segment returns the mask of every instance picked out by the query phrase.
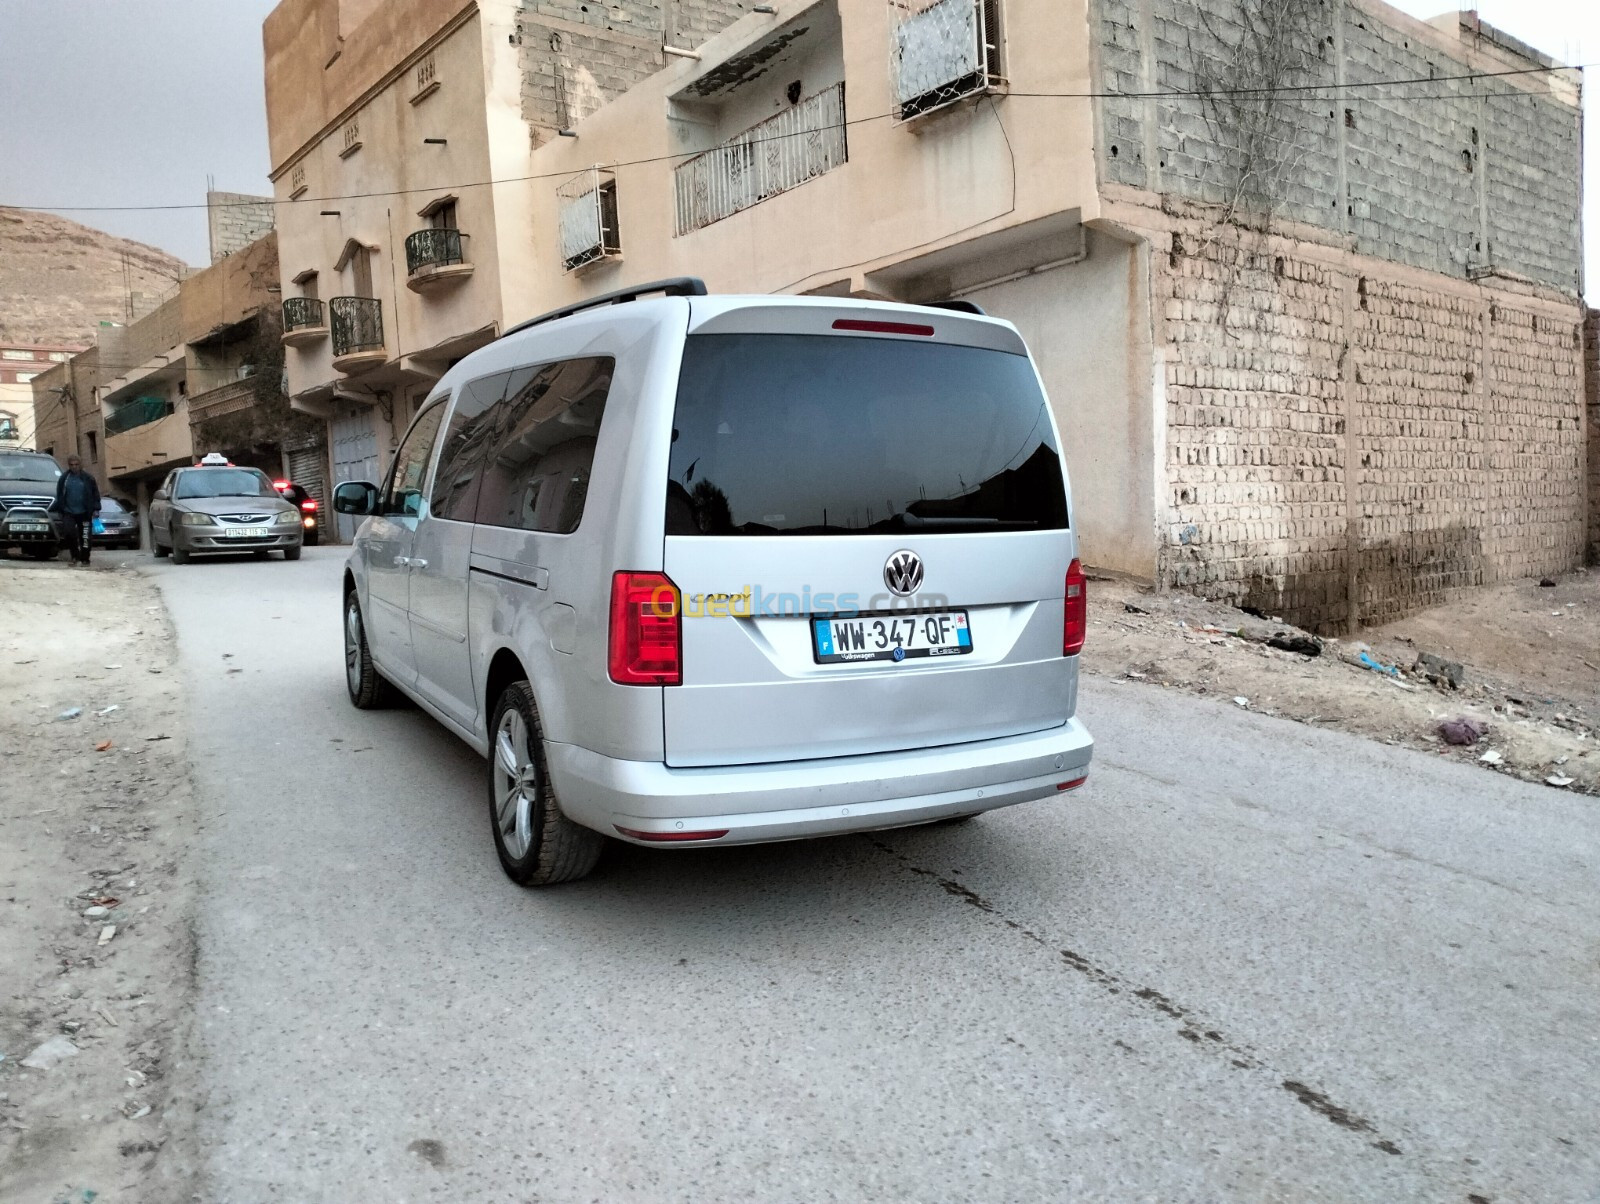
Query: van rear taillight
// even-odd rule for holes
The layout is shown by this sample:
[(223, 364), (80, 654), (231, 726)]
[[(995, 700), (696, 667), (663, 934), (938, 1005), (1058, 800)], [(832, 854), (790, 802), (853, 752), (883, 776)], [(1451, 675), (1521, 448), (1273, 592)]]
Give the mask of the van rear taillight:
[(614, 574), (611, 596), (608, 662), (610, 680), (625, 685), (677, 685), (681, 683), (681, 607), (679, 590), (665, 574), (620, 571)]
[(1085, 643), (1087, 620), (1086, 581), (1079, 560), (1074, 559), (1068, 569), (1065, 581), (1064, 614), (1064, 656), (1078, 655)]

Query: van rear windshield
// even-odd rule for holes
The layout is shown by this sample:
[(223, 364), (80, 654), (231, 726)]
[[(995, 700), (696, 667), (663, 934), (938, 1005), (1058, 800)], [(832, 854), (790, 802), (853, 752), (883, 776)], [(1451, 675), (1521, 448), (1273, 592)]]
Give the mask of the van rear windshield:
[(896, 339), (782, 334), (710, 334), (687, 339), (678, 389), (667, 490), (666, 531), (673, 535), (874, 534), (896, 532), (937, 533), (1065, 528), (1068, 522), (1064, 483), (1046, 401), (1027, 357), (994, 350)]

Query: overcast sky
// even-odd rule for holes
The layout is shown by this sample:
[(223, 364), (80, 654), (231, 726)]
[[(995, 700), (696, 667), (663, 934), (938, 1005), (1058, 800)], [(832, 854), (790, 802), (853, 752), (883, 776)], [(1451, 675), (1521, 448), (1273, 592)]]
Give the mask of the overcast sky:
[[(260, 26), (277, 0), (0, 0), (0, 30), (6, 50), (0, 81), (0, 203), (52, 206), (75, 220), (161, 247), (197, 266), (208, 261), (204, 208), (126, 212), (71, 211), (68, 206), (145, 205), (203, 205), (208, 174), (221, 190), (268, 194)], [(1482, 18), (1566, 62), (1600, 61), (1600, 3), (1595, 0), (1478, 0)], [(1586, 278), (1590, 299), (1600, 305), (1600, 74), (1591, 71), (1586, 102)], [(1450, 7), (1435, 0), (1398, 0), (1398, 8), (1427, 17)]]

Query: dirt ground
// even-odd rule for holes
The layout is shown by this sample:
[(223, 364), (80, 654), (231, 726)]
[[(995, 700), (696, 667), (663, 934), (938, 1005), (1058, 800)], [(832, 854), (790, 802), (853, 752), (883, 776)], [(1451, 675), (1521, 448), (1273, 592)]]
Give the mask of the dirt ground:
[[(65, 1204), (187, 1201), (187, 1098), (173, 1086), (181, 1081), (193, 966), (192, 901), (185, 858), (193, 822), (171, 631), (152, 585), (133, 572), (0, 560), (0, 911), (0, 1200), (22, 1204)], [(46, 1070), (30, 1066), (42, 1044), (64, 1056)]]
[[(1087, 671), (1117, 681), (1147, 682), (1233, 701), (1241, 707), (1424, 750), (1563, 789), (1600, 796), (1600, 571), (1578, 571), (1543, 587), (1536, 579), (1483, 589), (1458, 602), (1341, 640), (1319, 639), (1320, 655), (1309, 656), (1263, 643), (1274, 636), (1311, 637), (1280, 622), (1178, 593), (1159, 593), (1121, 581), (1091, 580), (1090, 631), (1084, 654)], [(1415, 668), (1421, 652), (1461, 664), (1465, 675), (1458, 688), (1433, 683)], [(1475, 720), (1485, 729), (1480, 739), (1463, 747), (1445, 743), (1440, 722), (1459, 718)], [(1359, 663), (1362, 653), (1393, 673)]]

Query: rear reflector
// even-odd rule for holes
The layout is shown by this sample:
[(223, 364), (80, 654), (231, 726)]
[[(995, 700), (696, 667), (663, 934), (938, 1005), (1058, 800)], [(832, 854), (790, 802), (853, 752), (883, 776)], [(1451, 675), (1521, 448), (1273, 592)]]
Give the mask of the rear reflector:
[(1085, 643), (1087, 622), (1086, 581), (1079, 560), (1074, 559), (1069, 567), (1065, 582), (1064, 613), (1064, 656), (1078, 655)]
[(831, 323), (834, 330), (921, 336), (930, 337), (936, 333), (933, 327), (924, 325), (882, 321), (839, 319)]
[(1056, 787), (1058, 792), (1063, 792), (1075, 789), (1083, 785), (1087, 779), (1087, 773), (1085, 775), (1066, 782), (1058, 783)]
[(318, 507), (317, 502), (313, 499), (308, 499), (301, 502), (301, 509), (306, 512), (315, 511)]
[(614, 574), (611, 597), (608, 661), (609, 678), (618, 684), (667, 686), (681, 683), (681, 610), (679, 590), (665, 574), (620, 571)]
[(728, 835), (728, 830), (656, 832), (651, 832), (629, 829), (614, 825), (616, 831), (627, 837), (647, 842), (666, 843), (716, 840)]

